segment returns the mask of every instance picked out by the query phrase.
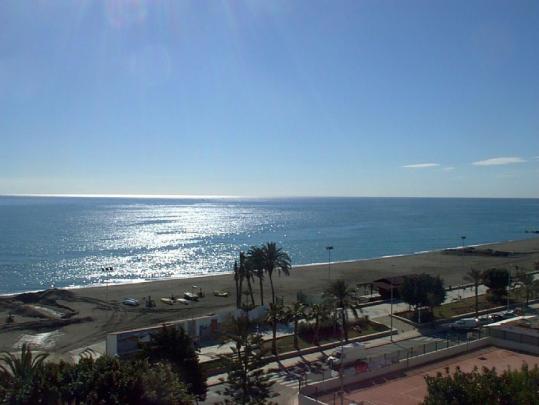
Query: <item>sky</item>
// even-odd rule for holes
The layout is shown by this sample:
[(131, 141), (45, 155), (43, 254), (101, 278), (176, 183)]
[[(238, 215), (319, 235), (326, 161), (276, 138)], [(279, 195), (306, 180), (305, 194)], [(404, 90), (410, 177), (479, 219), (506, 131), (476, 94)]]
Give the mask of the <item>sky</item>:
[(61, 0), (47, 1), (3, 0), (0, 4), (0, 194), (147, 194), (266, 196), (413, 196), (458, 197), (539, 197), (539, 1), (457, 0), (450, 1), (320, 0)]

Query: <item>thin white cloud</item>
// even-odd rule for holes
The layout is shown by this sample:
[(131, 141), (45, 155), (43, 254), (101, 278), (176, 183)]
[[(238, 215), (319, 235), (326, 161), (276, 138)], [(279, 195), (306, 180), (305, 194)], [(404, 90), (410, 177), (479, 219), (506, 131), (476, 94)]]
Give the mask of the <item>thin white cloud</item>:
[(445, 171), (452, 171), (456, 168), (452, 166), (451, 166), (447, 166), (442, 169)]
[(437, 163), (420, 163), (418, 164), (412, 164), (401, 166), (404, 168), (426, 168), (437, 167), (441, 165)]
[(523, 163), (527, 161), (519, 157), (499, 157), (497, 158), (492, 158), (484, 160), (473, 162), (472, 165), (479, 166), (485, 166), (506, 165), (510, 164)]

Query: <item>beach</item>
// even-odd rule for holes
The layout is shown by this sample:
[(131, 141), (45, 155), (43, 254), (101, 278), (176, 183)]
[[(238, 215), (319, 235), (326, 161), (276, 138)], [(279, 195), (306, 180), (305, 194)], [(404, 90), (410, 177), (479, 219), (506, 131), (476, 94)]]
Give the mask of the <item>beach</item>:
[[(21, 344), (21, 337), (44, 334), (42, 348), (55, 353), (62, 354), (103, 341), (109, 332), (138, 328), (170, 321), (201, 316), (234, 309), (235, 305), (234, 281), (231, 273), (213, 276), (167, 280), (66, 290), (50, 290), (44, 293), (32, 293), (0, 297), (0, 350), (13, 350), (17, 343)], [(483, 270), (495, 267), (500, 268), (534, 270), (534, 264), (539, 262), (539, 238), (478, 246), (472, 249), (443, 250), (404, 256), (385, 257), (376, 259), (331, 263), (331, 275), (327, 263), (293, 267), (290, 276), (273, 276), (276, 293), (287, 303), (293, 302), (299, 289), (307, 294), (319, 294), (328, 286), (329, 280), (344, 279), (352, 286), (362, 283), (367, 283), (383, 277), (424, 272), (442, 277), (446, 286), (462, 284), (465, 274), (472, 268)], [(177, 304), (170, 306), (160, 302), (160, 298), (172, 296), (181, 297), (185, 291), (193, 291), (193, 285), (201, 287), (205, 293), (205, 297), (188, 305)], [(126, 297), (135, 297), (143, 304), (138, 307), (128, 307), (120, 303)], [(149, 296), (158, 303), (155, 308), (144, 308), (143, 299)], [(266, 304), (271, 298), (269, 281), (266, 277), (264, 286)], [(231, 294), (227, 298), (213, 296), (213, 290), (227, 291)], [(258, 294), (258, 280), (254, 280), (255, 301), (260, 302)], [(15, 322), (9, 325), (4, 322), (10, 313), (14, 314)]]

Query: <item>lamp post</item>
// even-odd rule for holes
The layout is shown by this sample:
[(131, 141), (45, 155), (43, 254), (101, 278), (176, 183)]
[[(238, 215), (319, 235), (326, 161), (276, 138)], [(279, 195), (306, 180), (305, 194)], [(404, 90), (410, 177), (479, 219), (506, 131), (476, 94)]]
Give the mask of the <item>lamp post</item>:
[[(339, 371), (340, 387), (340, 404), (343, 405), (344, 403), (344, 383), (343, 368), (343, 364), (345, 360), (344, 349), (344, 326), (341, 316), (337, 316), (340, 321), (341, 331), (340, 341), (341, 345), (341, 351)], [(344, 308), (339, 308), (336, 309), (337, 314), (340, 315), (344, 312)]]
[(393, 342), (393, 289), (394, 287), (392, 283), (390, 291), (391, 295), (390, 300), (390, 341)]
[(328, 251), (328, 277), (331, 282), (331, 251), (335, 248), (332, 246), (326, 246), (326, 250)]

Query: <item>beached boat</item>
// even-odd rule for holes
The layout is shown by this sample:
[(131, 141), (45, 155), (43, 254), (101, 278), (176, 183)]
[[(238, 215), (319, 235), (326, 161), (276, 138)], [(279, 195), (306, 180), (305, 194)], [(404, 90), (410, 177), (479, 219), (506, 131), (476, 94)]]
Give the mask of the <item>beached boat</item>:
[(213, 292), (214, 296), (219, 297), (228, 297), (229, 295), (229, 293), (225, 291), (214, 290), (216, 291)]
[(131, 306), (137, 306), (139, 305), (139, 301), (137, 299), (133, 298), (127, 298), (122, 301), (122, 302), (124, 305)]
[(199, 297), (197, 294), (190, 292), (184, 292), (184, 298), (191, 301), (198, 301)]
[(189, 304), (189, 301), (187, 299), (181, 298), (177, 298), (175, 301), (182, 304), (187, 305)]
[(175, 301), (174, 299), (170, 298), (161, 298), (161, 302), (162, 302), (169, 305), (173, 305)]

